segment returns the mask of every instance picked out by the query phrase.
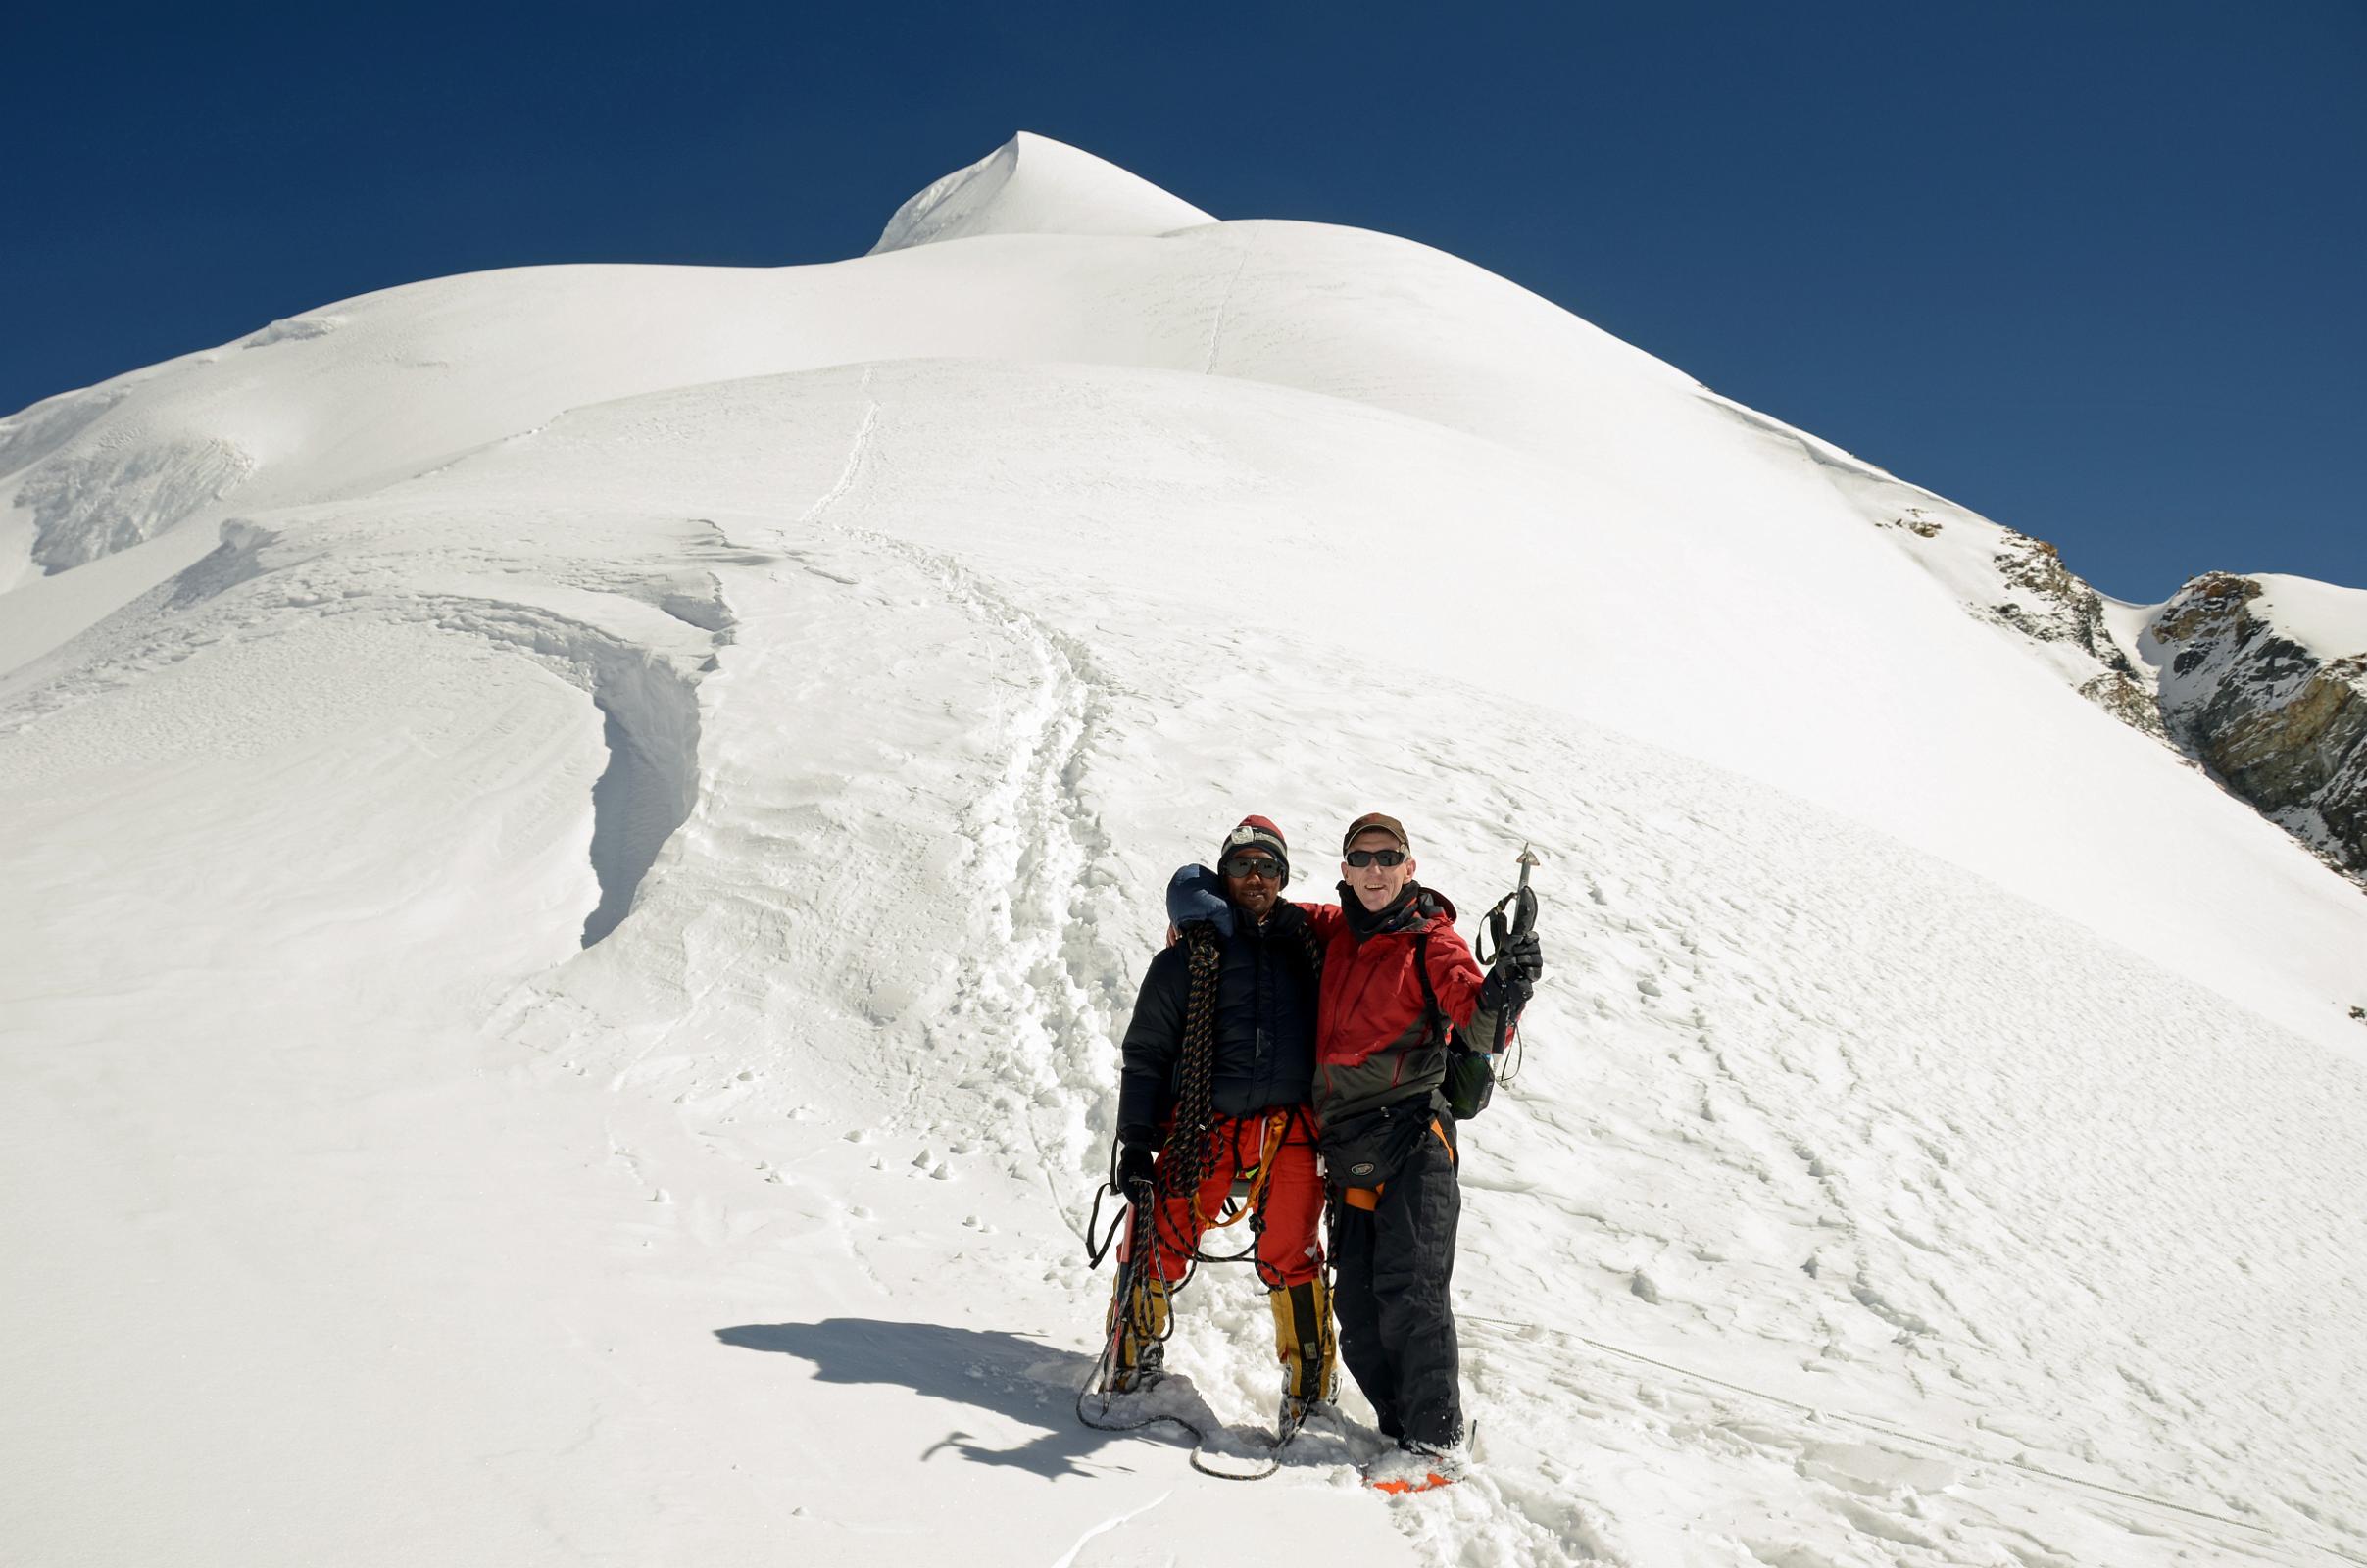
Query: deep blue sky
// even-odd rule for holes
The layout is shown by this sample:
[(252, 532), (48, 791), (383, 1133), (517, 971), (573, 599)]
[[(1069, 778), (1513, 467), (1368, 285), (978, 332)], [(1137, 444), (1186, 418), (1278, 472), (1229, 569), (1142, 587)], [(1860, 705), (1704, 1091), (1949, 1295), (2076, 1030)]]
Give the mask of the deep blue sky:
[(1360, 224), (1440, 245), (1538, 291), (1734, 396), (2042, 538), (2106, 592), (2151, 601), (2201, 569), (2285, 570), (2367, 587), (2367, 0), (1700, 4), (1664, 0), (1423, 8), (1303, 2), (1251, 7), (800, 6), (177, 10), (80, 22), (56, 5), (12, 22), (0, 121), (0, 411), (245, 332), (273, 318), (389, 284), (494, 266), (594, 260), (768, 265), (859, 255), (911, 191), (1028, 127), (1109, 157), (1220, 217), (1288, 217)]

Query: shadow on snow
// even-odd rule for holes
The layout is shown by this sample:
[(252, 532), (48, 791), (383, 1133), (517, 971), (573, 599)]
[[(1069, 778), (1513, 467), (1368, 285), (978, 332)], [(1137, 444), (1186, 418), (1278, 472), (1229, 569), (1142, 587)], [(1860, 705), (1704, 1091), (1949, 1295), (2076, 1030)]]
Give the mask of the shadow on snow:
[[(1094, 1372), (1095, 1358), (1014, 1333), (858, 1318), (833, 1318), (818, 1322), (737, 1326), (715, 1331), (719, 1342), (739, 1348), (788, 1354), (813, 1363), (820, 1381), (852, 1385), (874, 1384), (907, 1387), (921, 1395), (991, 1412), (1036, 1434), (1018, 1446), (993, 1446), (967, 1432), (954, 1431), (922, 1454), (924, 1461), (947, 1448), (976, 1462), (1021, 1468), (1052, 1479), (1118, 1466), (1080, 1463), (1113, 1442), (1135, 1437), (1191, 1444), (1183, 1429), (1167, 1421), (1123, 1434), (1082, 1426), (1075, 1412), (1077, 1396)], [(1182, 1376), (1171, 1376), (1155, 1396), (1159, 1414), (1172, 1414), (1222, 1440), (1227, 1429)]]

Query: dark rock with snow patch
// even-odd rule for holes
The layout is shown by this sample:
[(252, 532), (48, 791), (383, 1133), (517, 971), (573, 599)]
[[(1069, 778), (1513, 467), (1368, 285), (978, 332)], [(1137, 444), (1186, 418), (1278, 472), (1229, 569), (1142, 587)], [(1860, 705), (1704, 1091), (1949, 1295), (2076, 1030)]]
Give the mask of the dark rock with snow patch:
[(2327, 658), (2285, 633), (2257, 607), (2264, 585), (2248, 577), (2215, 571), (2192, 580), (2156, 613), (2145, 634), (2161, 654), (2159, 705), (2173, 739), (2211, 768), (2227, 787), (2350, 873), (2367, 880), (2367, 654)]

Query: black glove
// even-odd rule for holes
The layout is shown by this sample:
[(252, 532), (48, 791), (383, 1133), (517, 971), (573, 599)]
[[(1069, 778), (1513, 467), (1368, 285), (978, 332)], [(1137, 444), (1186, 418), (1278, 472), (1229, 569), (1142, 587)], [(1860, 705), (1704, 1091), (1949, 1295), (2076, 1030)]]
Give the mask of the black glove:
[(1117, 1176), (1119, 1189), (1131, 1197), (1139, 1190), (1147, 1190), (1154, 1183), (1155, 1157), (1151, 1149), (1136, 1144), (1122, 1147), (1117, 1163)]
[(1490, 972), (1479, 991), (1478, 1005), (1480, 1009), (1500, 1015), (1518, 1011), (1529, 1000), (1533, 992), (1533, 984), (1528, 975), (1517, 967), (1508, 968), (1499, 967)]
[(1512, 932), (1504, 938), (1493, 961), (1493, 973), (1516, 972), (1532, 984), (1543, 972), (1542, 949), (1537, 933), (1533, 930)]
[(1534, 929), (1505, 934), (1501, 940), (1488, 976), (1481, 989), (1479, 1000), (1481, 1007), (1498, 1013), (1516, 1012), (1532, 997), (1535, 981), (1543, 972), (1543, 963), (1540, 943)]

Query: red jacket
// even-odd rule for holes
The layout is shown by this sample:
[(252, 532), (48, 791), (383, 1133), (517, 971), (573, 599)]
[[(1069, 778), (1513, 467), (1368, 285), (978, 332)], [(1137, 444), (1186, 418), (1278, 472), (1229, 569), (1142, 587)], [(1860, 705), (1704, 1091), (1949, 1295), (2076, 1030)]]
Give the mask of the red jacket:
[(1413, 968), (1417, 938), (1426, 933), (1427, 967), (1440, 1010), (1451, 1024), (1476, 1038), (1493, 1038), (1494, 1016), (1481, 1016), (1480, 994), (1485, 975), (1453, 923), (1455, 911), (1445, 896), (1414, 884), (1412, 896), (1360, 936), (1339, 906), (1302, 905), (1326, 948), (1317, 1013), (1313, 1101), (1318, 1123), (1327, 1133), (1356, 1116), (1418, 1097), (1426, 1102), (1447, 1074), (1447, 1051), (1443, 1033), (1432, 1031), (1420, 979)]

